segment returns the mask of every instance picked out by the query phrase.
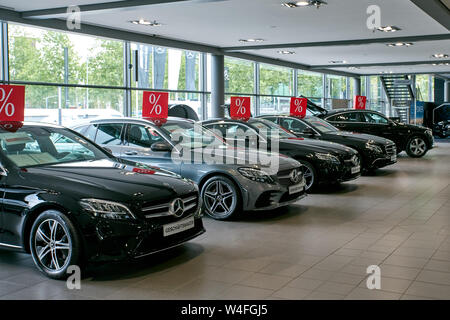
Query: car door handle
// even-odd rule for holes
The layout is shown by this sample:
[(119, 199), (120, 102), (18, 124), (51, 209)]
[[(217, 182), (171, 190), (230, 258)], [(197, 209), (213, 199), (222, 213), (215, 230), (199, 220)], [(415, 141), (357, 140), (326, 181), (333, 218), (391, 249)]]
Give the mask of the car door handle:
[(124, 154), (127, 155), (131, 155), (129, 156), (133, 155), (137, 155), (139, 153), (135, 151), (125, 151)]

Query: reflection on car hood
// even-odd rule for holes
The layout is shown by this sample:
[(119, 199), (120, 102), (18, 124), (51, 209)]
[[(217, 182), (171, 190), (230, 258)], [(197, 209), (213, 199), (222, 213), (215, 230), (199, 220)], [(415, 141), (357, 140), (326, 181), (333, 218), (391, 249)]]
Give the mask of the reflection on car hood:
[(354, 141), (365, 142), (371, 140), (378, 144), (384, 145), (389, 144), (390, 140), (377, 136), (368, 134), (364, 134), (352, 132), (343, 131), (339, 131), (337, 132), (336, 132), (325, 134), (325, 136), (328, 135), (339, 136), (350, 141)]
[(28, 185), (47, 189), (52, 188), (58, 192), (68, 192), (79, 198), (88, 197), (102, 197), (107, 190), (109, 197), (114, 193), (119, 201), (127, 201), (131, 198), (138, 195), (144, 199), (154, 198), (158, 196), (165, 198), (194, 191), (196, 187), (193, 183), (176, 175), (176, 174), (153, 167), (148, 167), (144, 169), (138, 166), (133, 165), (134, 163), (126, 161), (115, 161), (108, 159), (93, 161), (86, 161), (27, 168), (23, 174), (26, 175)]
[[(222, 149), (215, 149), (215, 152), (211, 152), (213, 156), (219, 156), (223, 155), (224, 164), (231, 166), (238, 166), (236, 167), (249, 166), (263, 168), (269, 167), (267, 160), (274, 156), (278, 162), (279, 168), (280, 171), (298, 167), (301, 166), (299, 162), (282, 154), (275, 152), (268, 152), (260, 149), (238, 148), (230, 147)], [(193, 152), (199, 157), (196, 159), (201, 159), (201, 155), (203, 155), (204, 149), (195, 149)], [(191, 159), (195, 159), (195, 155), (193, 155)]]
[[(346, 146), (337, 143), (319, 140), (304, 138), (306, 139), (284, 139), (280, 140), (280, 144), (284, 144), (285, 146), (290, 145), (295, 145), (296, 147), (305, 151), (312, 152), (331, 153), (336, 155), (341, 154), (351, 153), (352, 154), (357, 154), (356, 150)], [(292, 146), (287, 148), (294, 148)]]

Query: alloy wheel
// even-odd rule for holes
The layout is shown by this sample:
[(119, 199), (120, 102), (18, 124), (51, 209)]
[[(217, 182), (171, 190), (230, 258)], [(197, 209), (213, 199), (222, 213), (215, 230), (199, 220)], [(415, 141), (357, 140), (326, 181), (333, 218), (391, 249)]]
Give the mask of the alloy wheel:
[(410, 151), (416, 156), (420, 156), (424, 154), (426, 150), (426, 144), (424, 140), (422, 138), (416, 137), (411, 140), (409, 147)]
[(38, 259), (40, 264), (46, 269), (51, 272), (57, 272), (63, 270), (70, 260), (72, 250), (71, 247), (71, 242), (67, 230), (57, 221), (53, 219), (47, 219), (40, 224), (36, 230), (34, 245), (37, 259)]
[(204, 204), (208, 212), (214, 217), (219, 218), (223, 218), (231, 215), (236, 208), (237, 198), (233, 187), (226, 182), (221, 180), (212, 181), (212, 182), (205, 186), (204, 197)]
[(305, 180), (305, 189), (307, 190), (311, 188), (314, 183), (314, 174), (313, 169), (309, 166), (302, 163), (301, 165), (301, 169), (303, 173)]

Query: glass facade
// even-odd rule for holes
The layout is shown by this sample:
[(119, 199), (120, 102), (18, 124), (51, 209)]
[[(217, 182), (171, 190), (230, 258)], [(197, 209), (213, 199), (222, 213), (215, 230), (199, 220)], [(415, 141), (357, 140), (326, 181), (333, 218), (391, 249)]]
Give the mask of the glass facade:
[[(116, 116), (125, 115), (139, 117), (142, 113), (142, 91), (147, 90), (169, 91), (169, 104), (186, 104), (193, 108), (202, 119), (211, 116), (211, 55), (204, 53), (101, 38), (10, 23), (8, 27), (8, 50), (9, 68), (5, 79), (13, 84), (22, 84), (26, 86), (26, 119), (70, 125), (73, 121), (99, 116)], [(253, 115), (283, 113), (289, 112), (290, 96), (307, 96), (311, 101), (331, 109), (334, 99), (343, 104), (346, 100), (351, 107), (355, 89), (351, 78), (299, 70), (226, 56), (224, 60), (225, 99), (228, 104), (230, 96), (251, 96)], [(383, 112), (386, 103), (379, 76), (361, 77), (361, 94), (368, 96), (368, 108)], [(427, 74), (416, 78), (418, 92), (425, 102), (432, 98), (432, 82)]]

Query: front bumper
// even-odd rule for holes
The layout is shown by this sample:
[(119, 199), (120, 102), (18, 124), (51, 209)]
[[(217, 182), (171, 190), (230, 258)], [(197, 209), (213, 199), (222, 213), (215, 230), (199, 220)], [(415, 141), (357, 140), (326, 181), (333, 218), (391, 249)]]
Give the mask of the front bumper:
[(280, 183), (273, 184), (253, 183), (247, 183), (241, 186), (243, 198), (243, 210), (247, 211), (270, 210), (291, 204), (303, 198), (307, 195), (304, 186), (304, 182), (303, 180), (301, 191), (291, 194), (289, 192), (289, 185), (285, 185)]
[(354, 180), (361, 176), (361, 167), (358, 172), (352, 172), (352, 165), (344, 164), (331, 164), (325, 163), (317, 167), (318, 169), (317, 171), (318, 183), (337, 183)]
[[(95, 225), (92, 225), (93, 232), (85, 236), (87, 256), (88, 260), (92, 262), (119, 261), (136, 259), (175, 247), (184, 243), (204, 233), (205, 231), (201, 217), (192, 215), (173, 221), (158, 221), (154, 219), (148, 219), (145, 221), (134, 222), (112, 221), (106, 221), (106, 219), (97, 219)], [(170, 223), (185, 221), (194, 218), (193, 226), (186, 230), (168, 236), (164, 236), (163, 227)]]

